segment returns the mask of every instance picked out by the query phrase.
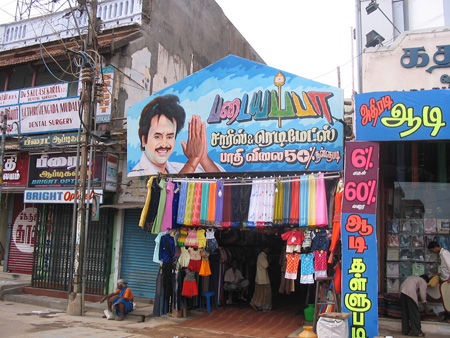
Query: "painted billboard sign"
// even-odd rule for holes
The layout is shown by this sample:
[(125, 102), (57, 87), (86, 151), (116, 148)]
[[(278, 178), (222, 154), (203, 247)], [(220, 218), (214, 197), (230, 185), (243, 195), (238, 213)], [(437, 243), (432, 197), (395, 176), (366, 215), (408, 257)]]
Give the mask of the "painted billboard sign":
[(450, 99), (450, 90), (428, 90), (426, 91), (396, 92), (377, 92), (355, 95), (356, 134), (356, 140), (361, 141), (438, 140), (450, 139), (450, 107), (448, 103)]
[[(187, 165), (196, 172), (291, 171), (333, 171), (342, 169), (343, 125), (335, 120), (343, 118), (343, 90), (303, 78), (251, 61), (231, 55), (147, 98), (130, 108), (127, 113), (128, 138), (127, 143), (127, 164), (128, 176), (144, 176), (159, 173), (183, 173)], [(155, 121), (153, 113), (165, 110), (166, 99), (170, 101), (166, 95), (174, 95), (183, 109), (181, 114), (186, 120), (161, 118)], [(142, 111), (153, 119), (139, 124)], [(191, 161), (196, 150), (197, 161)]]
[(376, 230), (376, 214), (378, 183), (379, 155), (379, 144), (374, 142), (348, 142), (345, 148), (345, 184), (342, 211), (342, 287), (342, 302), (343, 312), (351, 313), (349, 320), (349, 337), (373, 337), (378, 336), (378, 270)]

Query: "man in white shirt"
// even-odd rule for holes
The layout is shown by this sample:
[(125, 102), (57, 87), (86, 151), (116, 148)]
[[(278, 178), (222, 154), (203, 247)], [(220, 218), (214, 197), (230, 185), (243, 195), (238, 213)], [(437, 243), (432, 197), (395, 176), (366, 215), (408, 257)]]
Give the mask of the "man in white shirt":
[(244, 278), (241, 272), (237, 267), (238, 265), (237, 260), (234, 259), (231, 264), (231, 267), (225, 272), (224, 281), (224, 290), (228, 291), (228, 297), (227, 304), (232, 304), (232, 295), (237, 289), (239, 292), (239, 298), (242, 300), (247, 301), (244, 296), (248, 289), (249, 281)]
[(139, 122), (139, 137), (143, 153), (140, 160), (134, 168), (128, 174), (129, 177), (155, 175), (159, 173), (165, 174), (180, 173), (209, 172), (219, 172), (224, 170), (214, 163), (208, 155), (208, 146), (206, 134), (206, 123), (201, 121), (200, 116), (193, 115), (188, 127), (188, 141), (180, 141), (185, 155), (188, 159), (186, 163), (170, 162), (168, 161), (174, 150), (176, 137), (185, 124), (186, 114), (184, 109), (179, 103), (179, 98), (174, 95), (165, 95), (157, 97), (149, 103), (143, 108)]
[(427, 293), (427, 284), (430, 278), (426, 275), (421, 275), (420, 277), (416, 276), (410, 276), (400, 285), (402, 316), (402, 333), (405, 335), (424, 337), (424, 334), (421, 329), (419, 306), (419, 299), (423, 305), (426, 315), (430, 315), (428, 310), (426, 301)]
[(261, 310), (264, 312), (269, 312), (272, 308), (272, 294), (270, 281), (268, 273), (268, 269), (269, 265), (268, 255), (270, 251), (270, 247), (267, 245), (265, 245), (263, 251), (258, 255), (257, 262), (257, 268), (255, 282), (255, 291), (252, 298), (250, 305), (255, 310)]
[(444, 303), (444, 307), (446, 310), (445, 314), (445, 318), (450, 322), (450, 312), (447, 310), (450, 309), (450, 304), (446, 304), (450, 298), (450, 252), (439, 245), (436, 241), (431, 241), (428, 246), (428, 249), (435, 253), (439, 253), (441, 264), (441, 272), (440, 277), (441, 283), (445, 283), (445, 285), (441, 285), (440, 289), (442, 294), (442, 298)]

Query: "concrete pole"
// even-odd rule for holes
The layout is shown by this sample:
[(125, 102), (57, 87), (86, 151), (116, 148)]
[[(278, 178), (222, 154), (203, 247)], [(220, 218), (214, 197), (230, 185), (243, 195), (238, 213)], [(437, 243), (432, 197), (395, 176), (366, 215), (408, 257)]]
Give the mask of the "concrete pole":
[(82, 316), (84, 311), (84, 305), (85, 301), (82, 289), (84, 258), (84, 248), (86, 244), (85, 236), (86, 224), (87, 220), (86, 213), (86, 208), (90, 205), (86, 203), (86, 198), (89, 198), (90, 192), (86, 191), (87, 183), (88, 152), (89, 138), (92, 118), (95, 105), (93, 91), (94, 71), (96, 67), (90, 60), (97, 60), (94, 50), (96, 49), (96, 32), (95, 32), (97, 12), (97, 0), (92, 0), (89, 13), (88, 28), (88, 33), (85, 46), (85, 53), (90, 54), (92, 58), (87, 62), (82, 70), (82, 80), (84, 92), (82, 96), (84, 99), (80, 104), (84, 105), (83, 128), (81, 139), (80, 174), (79, 172), (80, 186), (78, 199), (77, 222), (75, 244), (74, 269), (74, 277), (73, 290), (69, 290), (69, 294), (67, 310), (67, 315)]
[(3, 209), (2, 204), (2, 195), (3, 175), (4, 163), (4, 159), (6, 136), (7, 121), (8, 113), (9, 108), (4, 108), (4, 111), (1, 117), (2, 117), (2, 124), (1, 128), (2, 136), (1, 144), (0, 163), (0, 209)]

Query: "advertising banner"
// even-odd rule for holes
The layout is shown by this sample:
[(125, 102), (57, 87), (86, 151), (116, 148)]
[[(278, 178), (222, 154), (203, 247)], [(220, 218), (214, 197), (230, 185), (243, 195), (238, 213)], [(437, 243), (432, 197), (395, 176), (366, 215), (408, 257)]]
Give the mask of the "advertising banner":
[(450, 139), (450, 107), (448, 103), (450, 100), (450, 90), (425, 90), (427, 91), (391, 92), (375, 92), (355, 95), (356, 137), (356, 141), (378, 141), (439, 140)]
[[(73, 187), (75, 184), (78, 176), (76, 172), (76, 165), (77, 157), (75, 153), (68, 154), (64, 153), (60, 153), (56, 154), (50, 154), (30, 155), (30, 165), (28, 181), (28, 188), (61, 187)], [(97, 187), (102, 180), (103, 162), (104, 158), (101, 156), (97, 156), (94, 160), (92, 167), (91, 184)], [(88, 169), (89, 167), (89, 160), (88, 162)]]
[(26, 187), (28, 178), (29, 153), (20, 153), (12, 155), (4, 155), (3, 174), (3, 184), (2, 189), (7, 190), (18, 187)]
[(251, 61), (230, 55), (151, 96), (127, 110), (127, 164), (128, 176), (145, 176), (161, 173), (182, 173), (189, 167), (196, 172), (295, 171), (334, 171), (343, 169), (343, 125), (336, 120), (343, 119), (343, 90), (300, 77)]
[[(46, 189), (32, 189), (24, 191), (24, 203), (53, 203), (57, 204), (72, 203), (74, 202), (75, 194), (75, 189), (54, 189), (50, 190)], [(94, 196), (99, 196), (99, 202), (103, 203), (103, 189), (92, 189), (89, 194), (85, 193), (85, 200), (89, 199), (89, 203), (93, 203)], [(79, 198), (80, 191), (77, 191), (77, 198)]]
[[(3, 117), (6, 111), (7, 117), (7, 121), (6, 136), (14, 136), (19, 134), (20, 120), (19, 114), (20, 112), (18, 104), (13, 106), (4, 107), (0, 107), (0, 123), (3, 124)], [(1, 133), (0, 131), (0, 135), (1, 137)]]
[(70, 98), (25, 104), (20, 105), (20, 114), (21, 120), (20, 124), (21, 128), (21, 133), (25, 134), (69, 130), (75, 130), (80, 127), (79, 106), (79, 100), (78, 96), (73, 98)]
[(110, 122), (111, 118), (112, 98), (113, 87), (114, 73), (114, 69), (111, 65), (107, 67), (103, 67), (101, 72), (103, 88), (103, 99), (98, 103), (96, 111), (96, 123), (106, 123)]
[(349, 337), (373, 337), (378, 336), (378, 270), (376, 228), (376, 213), (378, 182), (379, 158), (379, 144), (372, 142), (348, 142), (345, 148), (345, 184), (342, 211), (342, 291), (342, 302), (343, 312), (351, 313), (349, 320)]
[(60, 84), (55, 84), (36, 87), (25, 88), (20, 90), (20, 97), (19, 104), (42, 101), (58, 99), (67, 97), (68, 93), (68, 83), (58, 83)]

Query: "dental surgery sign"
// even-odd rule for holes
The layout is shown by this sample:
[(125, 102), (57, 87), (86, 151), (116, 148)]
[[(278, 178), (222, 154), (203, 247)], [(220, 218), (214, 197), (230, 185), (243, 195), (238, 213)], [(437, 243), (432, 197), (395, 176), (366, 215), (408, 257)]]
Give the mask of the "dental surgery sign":
[(54, 84), (8, 91), (4, 92), (0, 92), (0, 117), (7, 113), (7, 127), (6, 136), (32, 134), (72, 130), (76, 130), (80, 127), (79, 108), (79, 97), (68, 97), (69, 87), (69, 83)]
[(450, 100), (450, 90), (434, 90), (403, 92), (376, 92), (356, 95), (355, 99), (356, 131), (356, 140), (361, 141), (437, 140), (450, 139), (450, 107), (448, 103)]
[[(144, 176), (158, 173), (180, 173), (187, 163), (197, 172), (227, 171), (232, 172), (259, 171), (335, 171), (343, 169), (343, 124), (336, 121), (343, 118), (343, 90), (316, 82), (248, 60), (231, 55), (153, 95), (133, 106), (127, 112), (128, 137), (127, 142), (127, 164), (128, 176)], [(153, 113), (166, 111), (166, 103), (158, 98), (175, 95), (184, 111), (185, 122), (180, 131), (181, 120), (154, 117)], [(143, 111), (149, 112), (150, 119), (140, 118)], [(190, 161), (195, 152), (200, 161)]]

